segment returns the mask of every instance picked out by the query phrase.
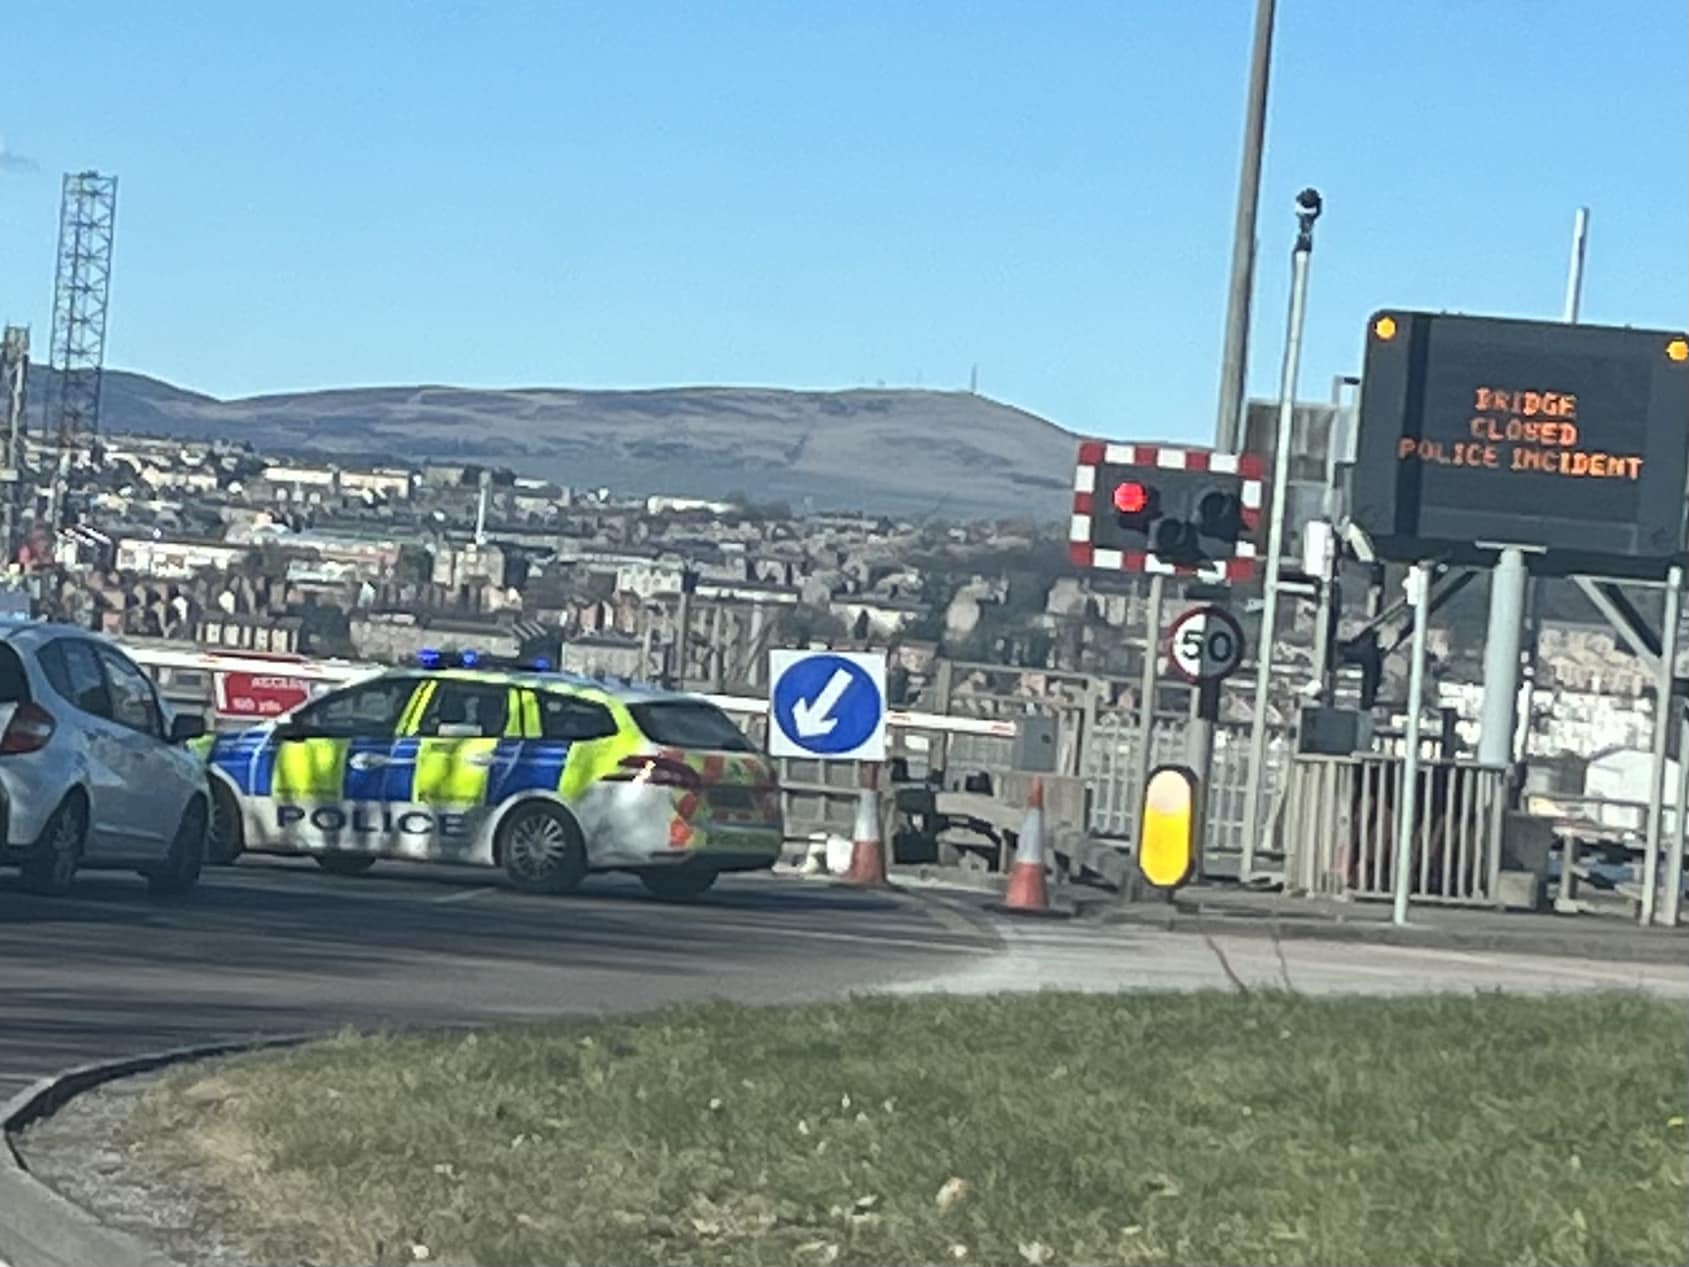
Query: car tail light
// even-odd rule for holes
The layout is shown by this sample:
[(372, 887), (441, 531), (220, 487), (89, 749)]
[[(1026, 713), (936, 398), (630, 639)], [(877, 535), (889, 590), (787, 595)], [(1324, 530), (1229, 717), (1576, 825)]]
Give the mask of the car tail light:
[(55, 730), (55, 722), (51, 714), (33, 701), (18, 705), (0, 738), (0, 755), (15, 755), (38, 751), (48, 742)]
[(616, 777), (618, 781), (643, 782), (652, 785), (695, 791), (702, 787), (699, 773), (683, 762), (659, 756), (634, 756), (622, 759)]

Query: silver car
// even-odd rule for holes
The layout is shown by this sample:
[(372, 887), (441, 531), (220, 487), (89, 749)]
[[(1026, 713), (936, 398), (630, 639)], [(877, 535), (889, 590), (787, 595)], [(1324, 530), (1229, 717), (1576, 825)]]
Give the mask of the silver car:
[(19, 866), (25, 888), (54, 896), (68, 892), (79, 868), (120, 868), (139, 871), (155, 894), (184, 895), (196, 885), (204, 859), (209, 800), (206, 768), (187, 742), (206, 730), (202, 717), (169, 714), (148, 675), (112, 643), (83, 629), (7, 618), (0, 621), (0, 864)]

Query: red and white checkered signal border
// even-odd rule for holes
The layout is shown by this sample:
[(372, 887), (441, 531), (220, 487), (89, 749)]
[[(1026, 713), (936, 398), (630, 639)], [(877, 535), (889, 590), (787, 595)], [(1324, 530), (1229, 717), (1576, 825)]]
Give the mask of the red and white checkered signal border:
[(1080, 444), (1075, 483), (1069, 555), (1077, 566), (1097, 569), (1193, 576), (1216, 583), (1247, 581), (1256, 576), (1258, 553), (1255, 542), (1239, 540), (1234, 557), (1210, 565), (1191, 565), (1163, 559), (1152, 552), (1124, 551), (1093, 546), (1093, 520), (1098, 466), (1103, 465), (1235, 474), (1240, 477), (1244, 530), (1252, 534), (1258, 530), (1264, 494), (1264, 462), (1258, 454), (1225, 454), (1211, 450), (1087, 441)]

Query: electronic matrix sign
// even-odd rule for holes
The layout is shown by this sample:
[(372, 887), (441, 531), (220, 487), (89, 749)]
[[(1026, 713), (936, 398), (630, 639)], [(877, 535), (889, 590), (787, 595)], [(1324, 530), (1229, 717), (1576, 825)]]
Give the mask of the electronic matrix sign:
[(1386, 310), (1374, 316), (1368, 330), (1352, 496), (1353, 520), (1369, 535), (1380, 558), (1406, 562), (1439, 557), (1454, 562), (1484, 562), (1502, 545), (1529, 549), (1535, 571), (1658, 577), (1683, 553), (1689, 450), (1689, 338), (1679, 333)]

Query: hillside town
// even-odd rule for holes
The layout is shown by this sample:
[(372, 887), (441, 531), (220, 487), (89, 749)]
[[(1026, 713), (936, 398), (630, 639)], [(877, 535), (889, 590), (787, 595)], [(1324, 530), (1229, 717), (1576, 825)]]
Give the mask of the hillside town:
[[(85, 473), (83, 492), (100, 526), (25, 535), (8, 569), (40, 613), (126, 638), (228, 651), (407, 664), (426, 648), (545, 658), (565, 670), (753, 694), (764, 689), (768, 649), (788, 644), (891, 649), (894, 704), (930, 703), (935, 658), (967, 665), (979, 710), (1007, 714), (1100, 693), (1100, 705), (1133, 707), (1146, 605), (1142, 578), (1124, 577), (1110, 585), (1069, 566), (1058, 526), (1031, 522), (948, 522), (833, 513), (802, 515), (743, 493), (716, 500), (569, 487), (469, 463), (367, 466), (261, 455), (245, 445), (111, 436), (99, 474)], [(1530, 749), (1539, 755), (1592, 754), (1644, 743), (1652, 712), (1646, 675), (1606, 626), (1591, 620), (1542, 622)], [(1443, 704), (1468, 731), (1479, 713), (1479, 667), (1469, 643), (1446, 624), (1431, 631), (1431, 671)], [(1294, 663), (1312, 642), (1312, 612), (1286, 623), (1281, 656)], [(993, 685), (990, 665), (1018, 670), (1006, 694)], [(1399, 665), (1384, 664), (1384, 699), (1399, 682)]]

